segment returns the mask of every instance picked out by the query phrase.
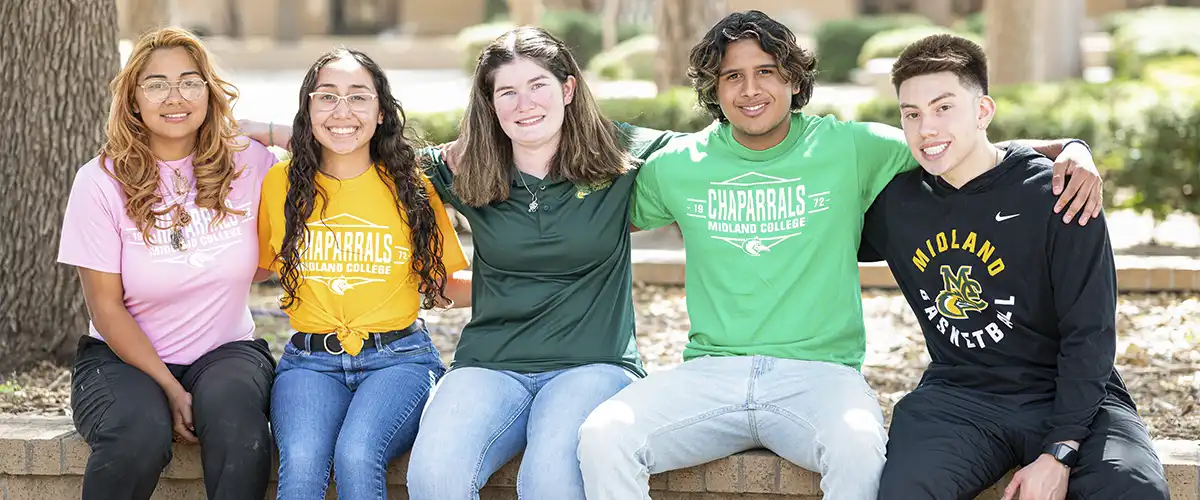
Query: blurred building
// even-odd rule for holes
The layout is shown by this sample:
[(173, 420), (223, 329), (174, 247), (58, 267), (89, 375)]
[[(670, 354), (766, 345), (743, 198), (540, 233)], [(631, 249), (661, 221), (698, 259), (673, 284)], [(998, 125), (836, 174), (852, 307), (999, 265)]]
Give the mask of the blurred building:
[[(287, 40), (301, 37), (390, 34), (417, 36), (440, 36), (453, 35), (463, 28), (486, 21), (491, 15), (504, 11), (506, 3), (514, 0), (117, 0), (119, 9), (128, 10), (134, 5), (157, 1), (169, 5), (171, 23), (188, 27), (207, 35), (239, 37), (267, 37)], [(726, 0), (730, 10), (760, 9), (785, 22), (797, 32), (810, 33), (823, 22), (869, 14), (918, 13), (942, 24), (949, 24), (967, 15), (982, 11), (986, 0)], [(1094, 19), (1114, 11), (1157, 5), (1183, 5), (1200, 6), (1200, 0), (1086, 0), (1086, 15)], [(655, 0), (618, 0), (624, 20), (650, 21)], [(605, 0), (540, 0), (546, 10), (575, 9), (599, 12)], [(523, 4), (534, 0), (515, 0)]]

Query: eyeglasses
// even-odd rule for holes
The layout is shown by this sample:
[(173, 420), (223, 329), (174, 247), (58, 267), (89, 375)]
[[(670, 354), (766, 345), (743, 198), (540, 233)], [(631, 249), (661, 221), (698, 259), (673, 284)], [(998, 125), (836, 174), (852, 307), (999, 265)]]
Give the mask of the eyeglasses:
[(324, 112), (333, 111), (344, 100), (346, 101), (349, 109), (355, 112), (366, 112), (371, 111), (377, 96), (369, 93), (357, 93), (344, 96), (326, 92), (311, 92), (309, 95), (314, 110)]
[(173, 83), (163, 80), (155, 81), (139, 85), (148, 101), (156, 104), (167, 100), (173, 88), (178, 88), (181, 97), (186, 100), (190, 101), (194, 101), (202, 97), (207, 88), (206, 80), (198, 78), (189, 78)]

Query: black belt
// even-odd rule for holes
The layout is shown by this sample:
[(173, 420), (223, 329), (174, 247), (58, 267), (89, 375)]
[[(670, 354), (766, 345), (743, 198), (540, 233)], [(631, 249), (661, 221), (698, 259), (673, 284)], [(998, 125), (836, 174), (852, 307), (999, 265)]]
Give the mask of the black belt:
[[(311, 352), (323, 352), (335, 355), (345, 353), (344, 348), (335, 333), (319, 334), (297, 332), (291, 338), (290, 343), (298, 349)], [(423, 326), (423, 321), (419, 320), (404, 329), (378, 333), (371, 333), (370, 338), (364, 341), (363, 350), (375, 348), (375, 344), (371, 339), (378, 338), (379, 345), (385, 345), (406, 337), (421, 330)]]

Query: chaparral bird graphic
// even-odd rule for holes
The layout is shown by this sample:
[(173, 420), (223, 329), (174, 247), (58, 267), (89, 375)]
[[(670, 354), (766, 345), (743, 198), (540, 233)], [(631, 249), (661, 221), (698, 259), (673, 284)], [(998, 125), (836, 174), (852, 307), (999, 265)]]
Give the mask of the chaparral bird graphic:
[(980, 312), (987, 308), (988, 304), (980, 298), (982, 290), (980, 283), (970, 277), (971, 271), (971, 266), (961, 266), (954, 273), (949, 265), (942, 265), (939, 270), (943, 278), (944, 287), (935, 299), (937, 311), (944, 317), (951, 319), (967, 319), (970, 311)]

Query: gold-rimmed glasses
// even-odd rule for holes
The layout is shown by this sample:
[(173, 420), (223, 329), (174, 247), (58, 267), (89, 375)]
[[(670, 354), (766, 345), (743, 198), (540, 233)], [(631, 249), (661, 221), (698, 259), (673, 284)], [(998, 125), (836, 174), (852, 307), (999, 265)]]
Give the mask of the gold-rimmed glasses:
[(334, 110), (344, 100), (347, 104), (350, 110), (356, 112), (366, 112), (373, 111), (373, 106), (377, 96), (370, 93), (356, 93), (343, 96), (327, 92), (318, 92), (309, 93), (313, 110), (317, 111), (326, 112)]
[(178, 88), (181, 97), (186, 100), (190, 101), (194, 101), (202, 97), (207, 87), (206, 81), (200, 78), (188, 78), (175, 82), (169, 82), (165, 80), (156, 80), (139, 85), (148, 101), (156, 104), (167, 100), (173, 88)]

